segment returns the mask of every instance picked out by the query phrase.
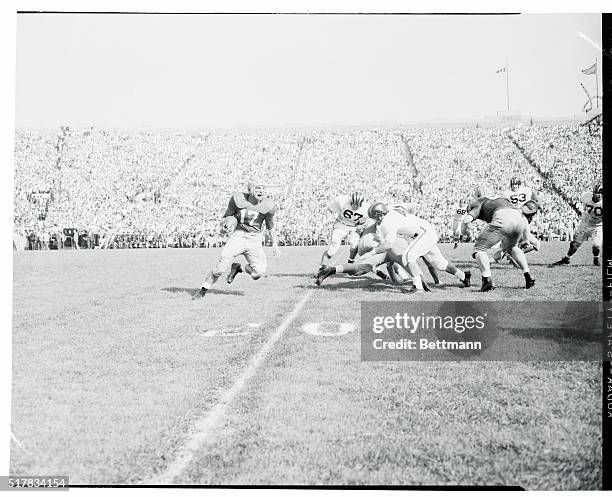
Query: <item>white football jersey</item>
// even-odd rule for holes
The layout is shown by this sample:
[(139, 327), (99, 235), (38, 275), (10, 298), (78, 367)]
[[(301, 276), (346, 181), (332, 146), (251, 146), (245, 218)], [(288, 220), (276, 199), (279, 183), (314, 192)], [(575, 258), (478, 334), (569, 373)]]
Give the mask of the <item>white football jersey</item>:
[(532, 189), (528, 186), (522, 185), (515, 191), (507, 190), (503, 193), (503, 197), (509, 200), (514, 208), (519, 209), (528, 201), (532, 199), (533, 194)]
[(328, 210), (337, 215), (336, 222), (352, 227), (364, 225), (368, 217), (367, 211), (368, 209), (368, 205), (365, 201), (362, 206), (355, 210), (351, 205), (351, 198), (347, 195), (340, 195), (328, 204)]
[(455, 223), (461, 221), (467, 212), (467, 210), (468, 204), (464, 203), (465, 202), (460, 202), (455, 208), (453, 212), (453, 220)]
[(592, 200), (592, 192), (584, 192), (580, 198), (583, 205), (582, 222), (590, 226), (595, 226), (602, 225), (603, 194), (600, 198), (599, 202), (595, 203)]
[(398, 236), (407, 239), (414, 239), (428, 231), (435, 231), (432, 225), (428, 222), (407, 211), (401, 206), (390, 206), (388, 211), (380, 225), (380, 234), (386, 243), (393, 243)]

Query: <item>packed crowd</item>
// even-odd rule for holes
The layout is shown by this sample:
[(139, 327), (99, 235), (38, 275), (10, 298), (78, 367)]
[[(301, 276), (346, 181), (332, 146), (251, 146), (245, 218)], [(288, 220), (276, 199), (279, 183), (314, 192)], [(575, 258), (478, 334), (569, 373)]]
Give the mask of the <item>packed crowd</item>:
[[(443, 241), (452, 238), (452, 219), (458, 205), (473, 196), (476, 186), (490, 195), (498, 195), (509, 188), (510, 178), (517, 176), (540, 192), (542, 210), (534, 219), (531, 230), (541, 238), (568, 239), (577, 225), (579, 219), (571, 204), (601, 176), (601, 135), (579, 126), (529, 127), (509, 128), (404, 128), (332, 131), (239, 133), (171, 133), (153, 132), (133, 133), (92, 129), (80, 130), (61, 129), (61, 133), (21, 131), (16, 134), (15, 163), (15, 234), (26, 241), (26, 249), (72, 246), (84, 248), (213, 247), (224, 243), (217, 227), (232, 192), (242, 190), (251, 175), (265, 179), (279, 207), (276, 219), (281, 245), (314, 245), (326, 243), (333, 215), (326, 211), (326, 204), (339, 193), (362, 192), (367, 200), (415, 201), (420, 215), (434, 223)], [(65, 229), (77, 229), (76, 243), (66, 240)]]

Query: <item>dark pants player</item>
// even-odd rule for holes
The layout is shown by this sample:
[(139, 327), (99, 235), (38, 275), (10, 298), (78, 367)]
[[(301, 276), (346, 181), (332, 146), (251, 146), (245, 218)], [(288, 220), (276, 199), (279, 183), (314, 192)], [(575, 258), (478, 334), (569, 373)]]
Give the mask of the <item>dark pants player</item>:
[(496, 210), (490, 223), (485, 227), (476, 240), (473, 253), (482, 274), (483, 282), (482, 291), (487, 291), (493, 289), (490, 261), (487, 252), (492, 247), (501, 241), (501, 249), (510, 254), (523, 271), (525, 275), (527, 288), (533, 285), (533, 280), (529, 275), (528, 263), (524, 253), (517, 245), (522, 238), (528, 239), (528, 222), (524, 215), (518, 210), (511, 208), (503, 208)]

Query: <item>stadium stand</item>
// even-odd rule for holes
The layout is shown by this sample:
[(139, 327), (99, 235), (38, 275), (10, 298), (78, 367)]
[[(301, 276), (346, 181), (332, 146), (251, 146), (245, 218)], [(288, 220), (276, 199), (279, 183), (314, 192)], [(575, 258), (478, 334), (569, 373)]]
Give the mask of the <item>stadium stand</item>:
[(542, 210), (532, 222), (532, 231), (542, 239), (570, 239), (578, 221), (575, 202), (601, 174), (602, 141), (599, 130), (575, 125), (517, 126), (510, 128), (397, 128), (234, 133), (224, 132), (133, 132), (61, 128), (60, 132), (16, 131), (15, 174), (14, 245), (30, 249), (69, 248), (214, 247), (224, 243), (217, 227), (231, 192), (243, 189), (250, 176), (257, 176), (272, 186), (279, 205), (277, 223), (281, 245), (314, 245), (326, 242), (331, 218), (324, 208), (329, 200), (340, 192), (362, 191), (367, 200), (416, 201), (420, 215), (434, 223), (442, 241), (450, 241), (454, 209), (464, 199), (473, 196), (476, 185), (493, 196), (508, 188), (511, 177), (518, 176), (541, 192)]

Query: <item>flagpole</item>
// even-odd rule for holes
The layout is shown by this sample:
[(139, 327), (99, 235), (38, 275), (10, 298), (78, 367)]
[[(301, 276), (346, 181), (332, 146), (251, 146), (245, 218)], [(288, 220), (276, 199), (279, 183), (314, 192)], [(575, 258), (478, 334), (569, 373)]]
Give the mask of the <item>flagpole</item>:
[(510, 109), (509, 102), (509, 79), (508, 75), (509, 71), (508, 61), (506, 59), (506, 77), (507, 95), (507, 109), (508, 113)]

